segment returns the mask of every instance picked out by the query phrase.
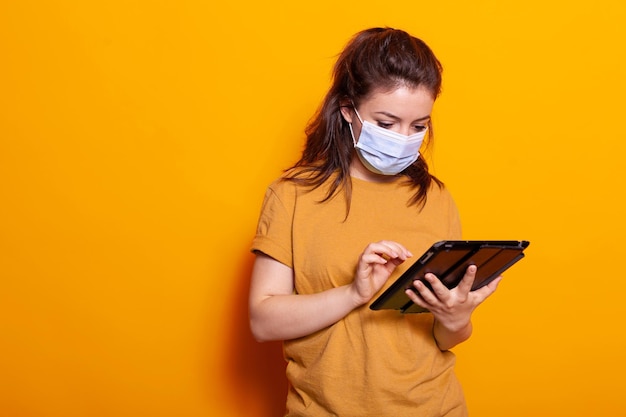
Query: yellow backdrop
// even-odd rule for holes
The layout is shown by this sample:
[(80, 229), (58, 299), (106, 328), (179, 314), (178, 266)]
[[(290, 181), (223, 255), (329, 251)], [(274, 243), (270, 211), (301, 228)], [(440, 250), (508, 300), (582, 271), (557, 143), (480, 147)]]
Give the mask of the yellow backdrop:
[(335, 55), (354, 32), (370, 26), (393, 26), (408, 30), (430, 44), (445, 66), (444, 92), (435, 108), (436, 143), (430, 156), (434, 172), (449, 185), (461, 210), (466, 238), (530, 239), (528, 257), (507, 273), (496, 295), (476, 312), (474, 338), (456, 349), (459, 371), (473, 416), (613, 416), (626, 414), (623, 386), (625, 339), (624, 215), (625, 141), (624, 127), (626, 8), (621, 1), (431, 2), (398, 1), (392, 4), (372, 1), (259, 2), (27, 1), (1, 3), (0, 7), (0, 415), (16, 417), (135, 416), (277, 416), (282, 408), (285, 387), (279, 345), (254, 343), (247, 328), (247, 286), (252, 256), (248, 252), (265, 186), (298, 157), (303, 141), (303, 128), (326, 90)]

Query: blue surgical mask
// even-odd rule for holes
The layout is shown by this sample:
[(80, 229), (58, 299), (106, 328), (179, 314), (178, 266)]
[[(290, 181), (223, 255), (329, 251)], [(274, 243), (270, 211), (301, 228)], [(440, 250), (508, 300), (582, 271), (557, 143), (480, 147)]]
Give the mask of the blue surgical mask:
[(366, 168), (375, 173), (386, 175), (396, 175), (414, 163), (419, 158), (419, 151), (427, 130), (412, 135), (406, 136), (362, 120), (355, 107), (355, 112), (362, 124), (358, 142), (355, 139), (351, 123), (349, 126), (355, 148), (358, 156)]

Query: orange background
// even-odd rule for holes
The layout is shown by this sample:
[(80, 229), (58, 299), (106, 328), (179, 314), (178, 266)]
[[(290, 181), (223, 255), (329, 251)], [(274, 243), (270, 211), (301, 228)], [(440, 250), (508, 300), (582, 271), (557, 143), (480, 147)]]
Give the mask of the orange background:
[(183, 1), (25, 1), (0, 3), (0, 414), (8, 416), (277, 416), (282, 408), (285, 388), (279, 345), (254, 343), (247, 327), (247, 288), (252, 256), (248, 251), (266, 185), (298, 157), (303, 141), (303, 129), (326, 90), (334, 57), (352, 34), (366, 27), (387, 25), (405, 29), (428, 42), (444, 64), (444, 93), (435, 106), (436, 143), (430, 156), (434, 172), (448, 184), (461, 210), (466, 238), (530, 239), (527, 257), (507, 273), (497, 293), (476, 312), (474, 338), (457, 348), (458, 374), (465, 388), (471, 413), (477, 416), (613, 416), (626, 414), (623, 392), (626, 302), (623, 260), (625, 151), (624, 100), (626, 93), (626, 7), (622, 1), (430, 2), (319, 1), (255, 3)]

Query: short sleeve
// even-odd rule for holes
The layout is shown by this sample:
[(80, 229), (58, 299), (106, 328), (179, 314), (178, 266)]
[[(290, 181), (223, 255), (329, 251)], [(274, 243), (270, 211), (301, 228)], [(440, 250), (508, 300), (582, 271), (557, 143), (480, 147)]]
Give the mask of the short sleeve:
[(280, 181), (273, 184), (267, 189), (262, 206), (255, 236), (253, 240), (251, 250), (254, 252), (261, 252), (292, 268), (293, 268), (292, 243), (292, 232), (293, 210), (295, 202), (295, 193), (292, 185), (284, 181)]

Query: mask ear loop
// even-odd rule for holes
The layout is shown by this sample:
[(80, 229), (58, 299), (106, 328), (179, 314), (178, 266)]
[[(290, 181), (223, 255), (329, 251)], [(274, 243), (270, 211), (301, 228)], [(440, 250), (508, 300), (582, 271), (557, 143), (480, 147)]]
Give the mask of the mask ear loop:
[(357, 142), (356, 142), (353, 130), (352, 123), (348, 123), (349, 127), (349, 128), (353, 142), (353, 146), (355, 147), (357, 146)]
[[(352, 123), (348, 123), (351, 135), (353, 142), (353, 146), (355, 147), (357, 146), (357, 142), (353, 131)], [(363, 121), (360, 116), (352, 99), (351, 102), (351, 103), (357, 117), (361, 123), (362, 127), (363, 125)]]
[(363, 123), (363, 121), (359, 114), (353, 101), (351, 100), (352, 105), (356, 115), (357, 115), (358, 118), (362, 125)]

